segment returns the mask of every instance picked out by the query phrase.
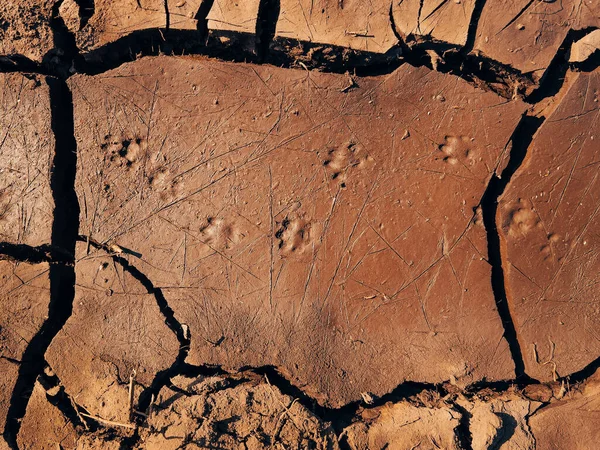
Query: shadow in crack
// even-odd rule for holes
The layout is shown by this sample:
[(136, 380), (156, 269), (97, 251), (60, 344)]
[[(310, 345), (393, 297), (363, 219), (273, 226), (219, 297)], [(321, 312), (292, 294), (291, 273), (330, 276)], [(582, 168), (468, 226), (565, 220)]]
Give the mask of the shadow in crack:
[(50, 90), (51, 125), (55, 138), (55, 154), (51, 172), (51, 189), (55, 206), (52, 233), (51, 245), (70, 255), (70, 261), (50, 265), (49, 273), (50, 285), (50, 298), (47, 318), (37, 333), (28, 344), (23, 354), (16, 382), (12, 393), (3, 435), (11, 448), (17, 448), (17, 436), (36, 380), (46, 365), (44, 358), (46, 351), (54, 338), (60, 331), (72, 313), (72, 305), (75, 294), (75, 269), (72, 263), (79, 224), (79, 207), (75, 190), (75, 179), (77, 158), (74, 126), (72, 96), (65, 80), (47, 77), (46, 81)]
[(504, 330), (504, 336), (508, 344), (511, 355), (515, 365), (515, 374), (518, 381), (527, 383), (533, 380), (526, 374), (523, 357), (514, 322), (512, 318), (507, 293), (502, 258), (501, 242), (496, 222), (496, 217), (498, 205), (498, 200), (505, 190), (512, 177), (524, 161), (529, 147), (535, 134), (545, 119), (524, 115), (510, 138), (511, 151), (509, 162), (500, 175), (493, 174), (480, 203), (482, 210), (488, 245), (488, 257), (492, 270), (491, 281), (497, 308)]

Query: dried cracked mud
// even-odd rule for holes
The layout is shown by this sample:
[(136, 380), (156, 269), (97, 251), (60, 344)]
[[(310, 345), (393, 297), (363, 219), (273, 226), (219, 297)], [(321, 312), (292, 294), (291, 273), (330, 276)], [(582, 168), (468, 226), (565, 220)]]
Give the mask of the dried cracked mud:
[(5, 0), (0, 3), (0, 381), (0, 449), (461, 449), (597, 449), (600, 395), (599, 185), (600, 141), (600, 4), (594, 0), (406, 0), (400, 1), (180, 0)]

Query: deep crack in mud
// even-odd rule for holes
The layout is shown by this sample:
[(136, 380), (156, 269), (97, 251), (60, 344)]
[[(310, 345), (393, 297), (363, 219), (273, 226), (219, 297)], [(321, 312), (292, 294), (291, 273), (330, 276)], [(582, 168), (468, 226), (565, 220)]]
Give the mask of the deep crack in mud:
[[(142, 388), (136, 404), (139, 429), (121, 440), (121, 448), (135, 448), (144, 441), (145, 414), (157, 406), (156, 401), (167, 387), (185, 398), (203, 395), (201, 390), (183, 388), (176, 384), (177, 378), (196, 379), (218, 377), (234, 381), (222, 391), (248, 386), (271, 386), (292, 403), (284, 408), (276, 427), (296, 402), (310, 415), (331, 426), (342, 448), (356, 448), (357, 437), (347, 430), (360, 423), (375, 424), (380, 417), (369, 417), (369, 410), (378, 413), (390, 404), (437, 409), (448, 407), (460, 415), (453, 434), (457, 449), (477, 448), (479, 436), (474, 430), (477, 402), (484, 397), (489, 402), (507, 395), (523, 400), (515, 388), (522, 390), (529, 401), (538, 403), (539, 411), (564, 397), (565, 384), (586, 384), (600, 366), (600, 356), (569, 375), (555, 375), (553, 382), (544, 383), (529, 375), (524, 353), (530, 350), (521, 342), (506, 270), (509, 258), (504, 248), (498, 203), (526, 159), (537, 157), (527, 154), (537, 133), (548, 120), (552, 112), (534, 113), (535, 107), (569, 89), (565, 78), (574, 71), (593, 73), (600, 65), (599, 51), (582, 63), (568, 63), (568, 57), (572, 44), (597, 28), (588, 26), (569, 30), (541, 78), (475, 51), (483, 13), (492, 1), (475, 0), (463, 45), (440, 41), (433, 36), (399, 32), (394, 19), (393, 4), (388, 8), (391, 31), (399, 41), (385, 52), (375, 52), (282, 37), (277, 31), (285, 3), (278, 0), (261, 0), (257, 6), (255, 34), (230, 30), (210, 30), (209, 15), (214, 5), (212, 0), (200, 0), (193, 16), (197, 23), (194, 30), (174, 29), (175, 8), (183, 7), (164, 0), (165, 27), (132, 31), (113, 41), (86, 52), (80, 52), (74, 31), (69, 29), (59, 13), (63, 0), (54, 3), (49, 23), (54, 37), (54, 47), (40, 62), (18, 53), (0, 57), (0, 73), (22, 72), (44, 75), (49, 89), (52, 131), (56, 142), (50, 184), (54, 203), (51, 242), (39, 245), (6, 242), (0, 243), (0, 259), (29, 264), (48, 263), (50, 286), (48, 316), (27, 345), (20, 360), (2, 355), (3, 359), (20, 366), (10, 399), (3, 435), (12, 449), (19, 448), (18, 437), (37, 381), (46, 390), (48, 402), (59, 410), (67, 422), (80, 432), (89, 423), (80, 416), (87, 409), (76, 404), (45, 359), (46, 351), (72, 314), (76, 285), (75, 242), (84, 242), (108, 254), (113, 261), (142, 285), (154, 298), (166, 325), (176, 338), (179, 348), (174, 360), (166, 369), (156, 372), (150, 384)], [(235, 371), (218, 364), (191, 364), (187, 362), (195, 331), (181, 321), (160, 287), (125, 256), (114, 251), (108, 244), (80, 235), (80, 213), (75, 181), (78, 161), (73, 94), (66, 79), (77, 74), (95, 75), (103, 74), (128, 62), (160, 54), (205, 56), (226, 61), (258, 64), (350, 75), (351, 89), (368, 77), (388, 76), (405, 64), (455, 76), (481, 89), (492, 91), (509, 101), (520, 97), (534, 108), (523, 114), (506, 147), (510, 151), (504, 168), (493, 171), (480, 202), (487, 246), (487, 260), (491, 267), (491, 288), (516, 376), (508, 380), (479, 380), (461, 387), (453, 380), (437, 383), (403, 382), (394, 389), (380, 396), (364, 393), (362, 401), (351, 401), (339, 407), (327, 406), (283, 369), (275, 365), (241, 366)], [(99, 7), (93, 0), (78, 0), (80, 31), (94, 19)], [(533, 412), (523, 415), (523, 424), (514, 422), (511, 435), (518, 429), (530, 434), (530, 422)], [(448, 161), (454, 156), (455, 137), (439, 147)], [(351, 159), (334, 175), (333, 180), (364, 161)], [(112, 422), (92, 420), (91, 434)], [(518, 21), (530, 2), (506, 26), (523, 26)], [(420, 32), (424, 1), (418, 5), (417, 28)], [(489, 449), (500, 445), (505, 437), (496, 434)], [(425, 18), (438, 12), (443, 2)], [(370, 36), (367, 31), (354, 34)], [(301, 239), (307, 231), (303, 230), (298, 235)]]

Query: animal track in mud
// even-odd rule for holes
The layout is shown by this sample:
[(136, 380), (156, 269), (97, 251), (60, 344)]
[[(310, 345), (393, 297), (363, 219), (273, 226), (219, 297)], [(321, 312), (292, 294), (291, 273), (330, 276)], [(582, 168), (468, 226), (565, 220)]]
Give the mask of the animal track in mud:
[(131, 167), (145, 156), (147, 148), (147, 144), (145, 140), (139, 137), (122, 139), (117, 139), (109, 135), (105, 137), (105, 142), (101, 146), (102, 149), (108, 152), (107, 156), (110, 162), (115, 162), (122, 166)]
[(481, 157), (479, 157), (478, 153), (473, 144), (473, 139), (466, 136), (457, 136), (449, 135), (444, 137), (444, 143), (439, 145), (439, 151), (444, 155), (440, 158), (447, 164), (454, 165), (461, 163), (466, 166), (473, 166), (476, 162), (481, 161)]
[(373, 158), (364, 151), (363, 147), (353, 142), (349, 142), (336, 148), (328, 150), (323, 164), (331, 174), (331, 179), (339, 181), (344, 185), (347, 180), (348, 172), (354, 168), (363, 169), (373, 163)]
[(244, 236), (240, 231), (234, 222), (221, 218), (217, 218), (209, 216), (204, 224), (200, 227), (199, 231), (204, 242), (211, 247), (218, 250), (226, 250), (231, 248), (242, 240)]
[(290, 219), (287, 217), (280, 222), (278, 222), (279, 227), (275, 233), (275, 238), (279, 240), (278, 247), (283, 256), (288, 256), (294, 254), (302, 254), (311, 244), (311, 223), (302, 218), (296, 218)]
[(550, 233), (548, 236), (548, 244), (541, 246), (540, 251), (544, 256), (544, 261), (556, 261), (556, 247), (561, 240), (561, 238), (558, 234), (554, 233)]
[(509, 206), (509, 213), (503, 227), (506, 233), (510, 236), (524, 236), (536, 227), (541, 226), (541, 223), (538, 216), (533, 207), (531, 201), (521, 199)]

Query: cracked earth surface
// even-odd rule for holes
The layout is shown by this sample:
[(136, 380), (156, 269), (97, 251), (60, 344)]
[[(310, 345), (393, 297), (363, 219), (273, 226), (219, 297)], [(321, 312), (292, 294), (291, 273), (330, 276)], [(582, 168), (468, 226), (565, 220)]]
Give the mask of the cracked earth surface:
[(16, 2), (0, 1), (0, 341), (2, 449), (288, 449), (596, 449), (600, 392), (599, 190), (600, 5), (592, 0), (406, 0), (400, 1), (314, 0), (44, 0)]

